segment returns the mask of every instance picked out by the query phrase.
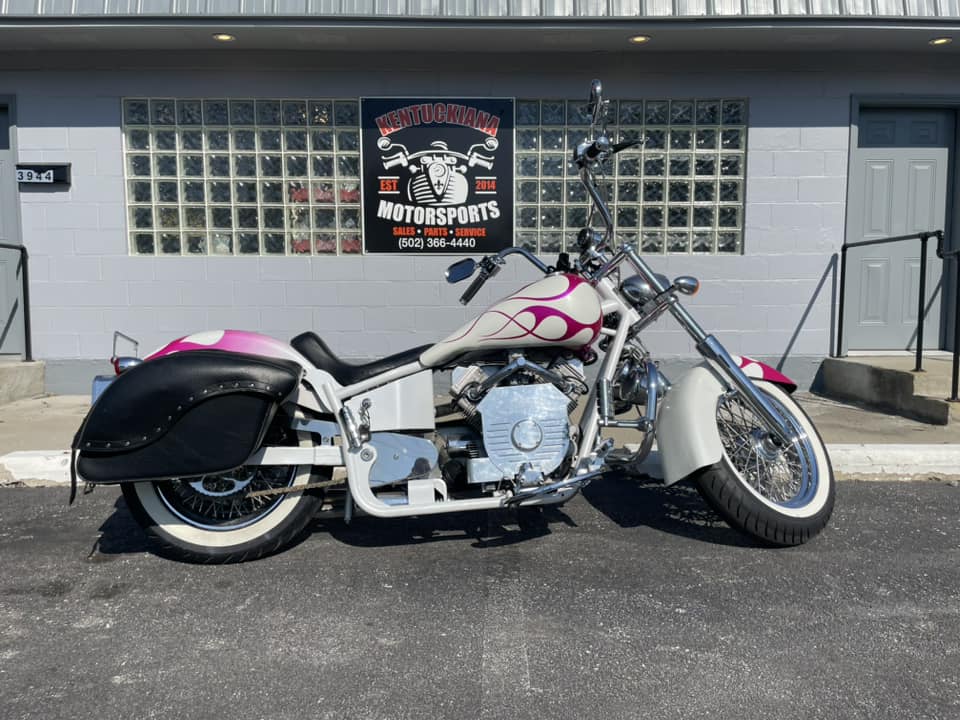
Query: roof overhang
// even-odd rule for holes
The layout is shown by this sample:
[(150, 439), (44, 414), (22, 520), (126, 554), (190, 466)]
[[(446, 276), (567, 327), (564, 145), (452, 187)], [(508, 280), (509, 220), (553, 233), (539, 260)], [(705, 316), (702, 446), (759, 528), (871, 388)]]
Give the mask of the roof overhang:
[[(713, 18), (602, 20), (571, 19), (437, 20), (394, 18), (175, 18), (168, 16), (149, 18), (24, 18), (0, 17), (0, 50), (13, 51), (217, 50), (226, 53), (255, 50), (346, 52), (396, 51), (443, 52), (625, 52), (648, 53), (714, 51), (764, 52), (833, 51), (899, 52), (928, 52), (955, 56), (960, 54), (960, 22), (940, 18), (838, 19), (810, 18)], [(932, 37), (955, 36), (954, 44), (933, 48), (928, 44)], [(645, 45), (631, 46), (626, 39), (639, 33), (652, 37)], [(235, 42), (219, 43), (212, 39), (213, 33), (228, 33), (237, 37)]]

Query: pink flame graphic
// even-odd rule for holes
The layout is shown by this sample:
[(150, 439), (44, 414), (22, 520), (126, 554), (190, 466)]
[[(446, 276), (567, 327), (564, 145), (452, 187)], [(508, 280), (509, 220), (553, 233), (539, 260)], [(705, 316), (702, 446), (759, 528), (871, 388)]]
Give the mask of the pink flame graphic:
[[(492, 309), (482, 314), (460, 335), (444, 342), (455, 342), (470, 334), (483, 317), (492, 314), (502, 316), (506, 320), (499, 328), (479, 339), (514, 340), (531, 336), (543, 341), (561, 343), (570, 339), (585, 330), (591, 330), (591, 335), (582, 347), (586, 347), (594, 342), (599, 333), (602, 321), (600, 314), (594, 322), (582, 323), (550, 305), (532, 304), (510, 315), (500, 310)], [(558, 301), (567, 297), (580, 285), (587, 281), (575, 275), (563, 274), (568, 284), (566, 289), (560, 293), (544, 297), (517, 295), (510, 296), (507, 300), (527, 300), (537, 303), (546, 303)], [(538, 333), (537, 329), (549, 318), (559, 318), (565, 323), (566, 329), (561, 336), (546, 336)], [(522, 332), (508, 336), (498, 336), (511, 325), (517, 326)], [(532, 326), (528, 327), (516, 318), (529, 313), (534, 320)]]

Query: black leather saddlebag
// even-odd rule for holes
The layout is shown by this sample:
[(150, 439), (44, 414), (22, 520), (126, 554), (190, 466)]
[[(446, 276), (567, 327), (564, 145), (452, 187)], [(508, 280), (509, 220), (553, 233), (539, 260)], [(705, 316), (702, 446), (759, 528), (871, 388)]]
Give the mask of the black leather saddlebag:
[(194, 476), (228, 471), (242, 465), (260, 445), (279, 404), (297, 388), (302, 368), (294, 362), (214, 350), (177, 353), (139, 364), (123, 373), (106, 388), (88, 414), (74, 441), (74, 450), (79, 452), (76, 468), (82, 481), (100, 484)]

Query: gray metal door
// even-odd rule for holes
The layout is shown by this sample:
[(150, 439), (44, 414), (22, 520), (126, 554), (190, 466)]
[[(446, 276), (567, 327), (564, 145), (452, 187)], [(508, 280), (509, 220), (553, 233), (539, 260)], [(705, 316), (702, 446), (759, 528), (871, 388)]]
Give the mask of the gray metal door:
[[(0, 249), (0, 355), (23, 353), (24, 347), (20, 254), (15, 250)], [(11, 128), (9, 108), (0, 104), (0, 243), (20, 245), (19, 221), (17, 209), (18, 198), (15, 174), (15, 160), (10, 136)]]
[[(945, 228), (954, 139), (954, 111), (931, 109), (862, 109), (860, 113), (857, 146), (852, 152), (849, 180), (846, 236), (847, 243)], [(844, 321), (847, 350), (905, 350), (915, 346), (920, 267), (920, 244), (918, 240), (852, 249), (848, 254), (846, 311)], [(940, 348), (940, 305), (943, 262), (935, 256), (936, 242), (931, 240), (928, 247), (924, 335), (924, 347)]]

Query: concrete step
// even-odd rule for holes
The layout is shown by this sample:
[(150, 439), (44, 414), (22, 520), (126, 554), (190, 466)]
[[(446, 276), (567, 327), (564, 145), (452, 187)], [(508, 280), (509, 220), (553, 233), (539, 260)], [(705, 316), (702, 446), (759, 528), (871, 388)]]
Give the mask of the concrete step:
[(45, 391), (45, 366), (42, 361), (26, 362), (2, 361), (0, 365), (0, 406), (18, 400), (42, 395)]
[(823, 362), (814, 388), (821, 394), (840, 400), (851, 400), (881, 411), (893, 413), (932, 424), (945, 425), (960, 418), (960, 406), (945, 399), (950, 396), (952, 359), (944, 357), (932, 357), (923, 359), (924, 372), (913, 373), (914, 359), (906, 357), (849, 357), (845, 358), (827, 358)]

